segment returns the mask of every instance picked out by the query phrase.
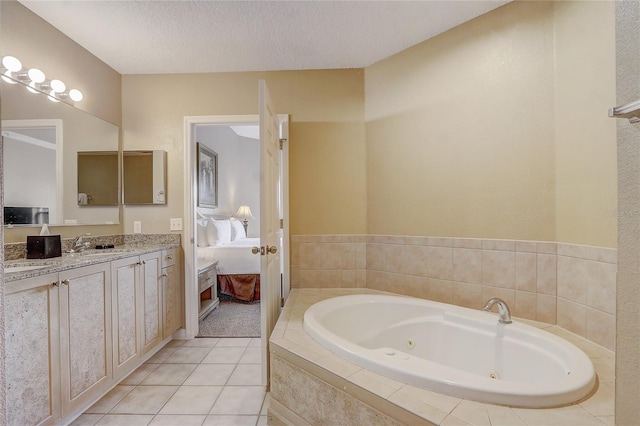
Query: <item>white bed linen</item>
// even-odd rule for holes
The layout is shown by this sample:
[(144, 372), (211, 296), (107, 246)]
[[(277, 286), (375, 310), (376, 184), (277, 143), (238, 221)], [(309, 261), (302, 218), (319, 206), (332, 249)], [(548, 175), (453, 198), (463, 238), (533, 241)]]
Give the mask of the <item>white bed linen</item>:
[(260, 274), (260, 255), (252, 253), (251, 249), (254, 247), (260, 247), (260, 238), (245, 238), (222, 245), (217, 246), (197, 247), (198, 261), (199, 265), (211, 260), (218, 260), (218, 273), (222, 275), (239, 274)]

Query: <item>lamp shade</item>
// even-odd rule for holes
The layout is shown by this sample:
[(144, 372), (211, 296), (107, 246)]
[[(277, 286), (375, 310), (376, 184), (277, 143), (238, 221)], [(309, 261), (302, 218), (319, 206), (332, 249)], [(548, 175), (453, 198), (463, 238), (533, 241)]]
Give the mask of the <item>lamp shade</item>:
[(245, 218), (249, 217), (253, 218), (254, 217), (252, 214), (250, 207), (247, 205), (241, 205), (235, 215), (236, 217), (240, 217)]

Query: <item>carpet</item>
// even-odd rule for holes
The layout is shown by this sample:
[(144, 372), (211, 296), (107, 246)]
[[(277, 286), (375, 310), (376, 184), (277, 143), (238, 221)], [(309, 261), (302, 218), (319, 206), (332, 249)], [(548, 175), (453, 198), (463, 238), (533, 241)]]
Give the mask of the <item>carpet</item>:
[(248, 302), (242, 302), (224, 295), (220, 295), (220, 305), (206, 316), (203, 320), (199, 322), (199, 332), (197, 337), (260, 337), (260, 323), (261, 319), (260, 308), (260, 301)]

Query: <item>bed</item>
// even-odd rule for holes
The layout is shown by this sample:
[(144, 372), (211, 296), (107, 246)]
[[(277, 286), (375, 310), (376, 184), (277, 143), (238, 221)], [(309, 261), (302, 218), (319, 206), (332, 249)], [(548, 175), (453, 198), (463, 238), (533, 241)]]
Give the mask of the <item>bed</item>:
[(260, 299), (260, 256), (252, 253), (252, 247), (260, 247), (260, 238), (247, 238), (244, 229), (240, 221), (223, 219), (206, 218), (198, 220), (197, 252), (198, 258), (198, 264), (204, 264), (212, 260), (217, 260), (218, 282), (220, 294), (224, 294), (246, 302), (252, 302)]

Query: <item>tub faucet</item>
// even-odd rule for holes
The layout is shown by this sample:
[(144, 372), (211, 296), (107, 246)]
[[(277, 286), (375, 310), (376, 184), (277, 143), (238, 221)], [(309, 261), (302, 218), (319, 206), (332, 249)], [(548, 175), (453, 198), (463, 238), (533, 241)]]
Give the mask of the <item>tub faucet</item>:
[(492, 298), (487, 301), (483, 308), (484, 311), (490, 312), (494, 304), (497, 304), (498, 308), (499, 318), (499, 323), (506, 324), (511, 324), (512, 322), (510, 315), (510, 312), (508, 306), (505, 301), (499, 298)]
[(87, 241), (85, 242), (83, 237), (90, 235), (89, 233), (86, 233), (75, 238), (72, 244), (72, 248), (69, 251), (69, 253), (78, 253), (83, 251), (90, 247), (90, 242)]

